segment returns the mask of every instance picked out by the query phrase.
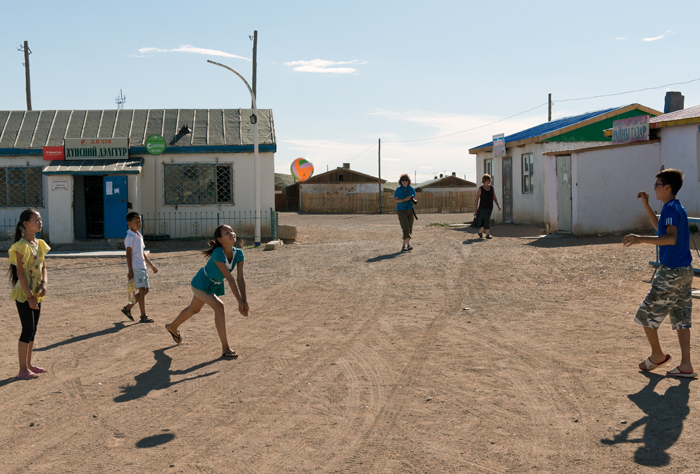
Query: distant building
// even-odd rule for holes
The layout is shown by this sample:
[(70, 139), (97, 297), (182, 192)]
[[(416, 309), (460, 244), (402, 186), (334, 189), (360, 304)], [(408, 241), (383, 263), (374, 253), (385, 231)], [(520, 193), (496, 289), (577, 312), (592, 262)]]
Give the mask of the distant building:
[[(298, 210), (304, 212), (329, 212), (333, 207), (342, 198), (352, 197), (361, 199), (373, 195), (378, 196), (380, 185), (386, 183), (386, 181), (370, 175), (351, 170), (350, 164), (346, 163), (341, 167), (313, 176), (305, 181), (296, 183), (283, 189), (287, 200), (287, 210)], [(338, 199), (329, 201), (313, 199), (313, 195), (323, 195), (329, 194)]]
[(452, 175), (440, 175), (432, 180), (412, 185), (417, 192), (448, 192), (472, 190), (476, 190), (477, 186), (476, 184), (468, 180), (457, 177), (453, 171)]

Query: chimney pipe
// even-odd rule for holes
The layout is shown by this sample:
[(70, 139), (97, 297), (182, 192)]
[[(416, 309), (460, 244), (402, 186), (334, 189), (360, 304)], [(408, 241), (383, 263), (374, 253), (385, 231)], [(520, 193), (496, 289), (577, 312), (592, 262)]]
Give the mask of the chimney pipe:
[(670, 91), (666, 93), (665, 99), (664, 112), (665, 114), (685, 109), (684, 108), (684, 96), (679, 92), (670, 92)]

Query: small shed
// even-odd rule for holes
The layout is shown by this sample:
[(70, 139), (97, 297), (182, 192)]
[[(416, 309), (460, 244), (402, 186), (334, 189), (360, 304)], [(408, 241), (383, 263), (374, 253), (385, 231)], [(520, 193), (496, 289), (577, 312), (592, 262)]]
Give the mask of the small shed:
[(477, 187), (476, 183), (457, 177), (455, 171), (450, 175), (445, 176), (441, 175), (430, 180), (415, 185), (414, 188), (417, 192), (454, 192), (471, 190), (475, 191)]
[(387, 181), (351, 169), (347, 162), (341, 167), (313, 176), (305, 181), (283, 188), (289, 208), (295, 206), (291, 201), (298, 196), (298, 210), (305, 212), (317, 213), (336, 212), (377, 212), (379, 204), (379, 191)]

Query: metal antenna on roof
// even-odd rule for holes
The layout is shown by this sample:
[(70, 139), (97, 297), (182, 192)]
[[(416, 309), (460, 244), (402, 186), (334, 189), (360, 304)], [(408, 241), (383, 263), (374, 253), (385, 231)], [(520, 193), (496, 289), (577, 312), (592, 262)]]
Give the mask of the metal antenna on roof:
[(115, 101), (117, 104), (118, 110), (122, 110), (124, 108), (124, 104), (126, 101), (126, 97), (124, 96), (123, 95), (121, 88), (120, 91), (119, 95), (115, 100)]

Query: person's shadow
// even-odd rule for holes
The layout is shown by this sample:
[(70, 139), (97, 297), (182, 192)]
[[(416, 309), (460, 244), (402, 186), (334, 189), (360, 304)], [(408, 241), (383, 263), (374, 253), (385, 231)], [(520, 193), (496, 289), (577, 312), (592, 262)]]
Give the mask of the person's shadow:
[(128, 326), (123, 322), (116, 322), (118, 323), (113, 323), (114, 327), (108, 328), (95, 332), (72, 337), (68, 339), (46, 346), (34, 348), (33, 351), (36, 352), (46, 351), (57, 347), (74, 343), (83, 341), (89, 339), (119, 332), (127, 327), (129, 327), (140, 323), (133, 323)]
[(165, 351), (170, 348), (175, 346), (156, 350), (154, 352), (156, 363), (147, 371), (139, 375), (135, 376), (135, 384), (121, 387), (122, 393), (113, 400), (118, 403), (130, 401), (147, 395), (150, 391), (165, 389), (179, 383), (216, 374), (218, 371), (208, 373), (194, 376), (173, 382), (171, 380), (171, 376), (185, 374), (192, 372), (212, 364), (221, 359), (216, 359), (196, 365), (184, 370), (171, 370), (172, 358), (166, 355)]
[[(638, 392), (627, 396), (633, 402), (645, 413), (643, 417), (633, 423), (611, 439), (601, 439), (601, 443), (609, 445), (624, 443), (641, 443), (635, 454), (634, 459), (636, 463), (644, 466), (659, 467), (669, 465), (670, 457), (666, 451), (679, 439), (683, 429), (683, 423), (690, 411), (688, 404), (690, 391), (688, 386), (693, 379), (683, 378), (678, 379), (679, 384), (669, 387), (663, 395), (656, 393), (655, 388), (660, 381), (668, 378), (657, 374), (642, 372), (649, 380), (648, 384)], [(639, 438), (629, 438), (633, 430), (644, 426), (644, 434)]]
[(400, 255), (408, 252), (404, 252), (400, 251), (399, 252), (391, 253), (392, 254), (381, 255), (367, 259), (367, 263), (372, 263), (384, 260), (392, 259), (395, 258)]

